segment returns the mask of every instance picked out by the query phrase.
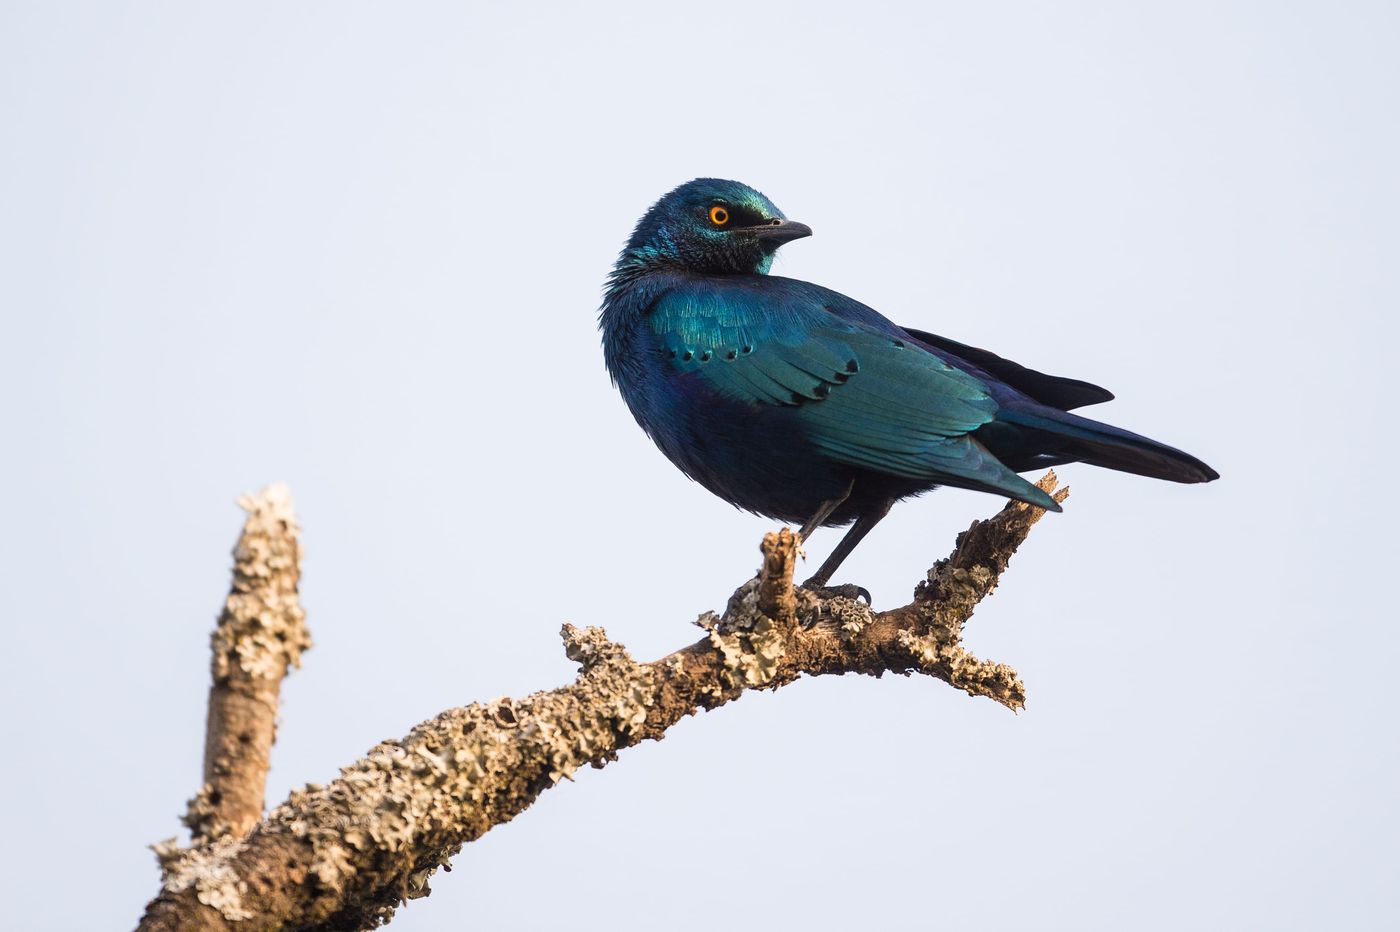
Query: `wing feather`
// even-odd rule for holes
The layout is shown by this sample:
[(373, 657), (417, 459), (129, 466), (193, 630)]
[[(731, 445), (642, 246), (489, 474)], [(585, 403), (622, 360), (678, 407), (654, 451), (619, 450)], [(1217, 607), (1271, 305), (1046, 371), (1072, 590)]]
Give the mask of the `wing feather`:
[(906, 340), (829, 312), (818, 294), (807, 295), (791, 288), (775, 293), (758, 285), (710, 281), (663, 294), (648, 312), (651, 329), (677, 375), (698, 378), (718, 393), (750, 404), (787, 406), (814, 447), (841, 463), (899, 476), (1002, 492), (1022, 497), (1036, 490), (968, 435), (993, 419), (999, 407), (982, 380), (951, 365), (914, 340)]

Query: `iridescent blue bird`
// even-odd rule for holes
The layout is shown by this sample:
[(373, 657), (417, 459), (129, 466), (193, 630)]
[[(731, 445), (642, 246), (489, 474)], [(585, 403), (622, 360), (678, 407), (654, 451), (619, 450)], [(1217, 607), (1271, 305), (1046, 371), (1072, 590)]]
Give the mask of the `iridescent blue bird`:
[(868, 306), (821, 286), (767, 274), (779, 246), (811, 234), (809, 226), (789, 220), (766, 196), (739, 182), (702, 178), (684, 184), (664, 196), (639, 220), (608, 281), (599, 320), (608, 370), (637, 421), (674, 465), (715, 494), (742, 509), (800, 525), (803, 541), (818, 527), (854, 524), (807, 586), (822, 586), (896, 501), (943, 485), (994, 493), (1054, 511), (1060, 506), (1017, 473), (1075, 461), (1175, 482), (1208, 482), (1219, 475), (1198, 459), (1154, 440), (1067, 412), (1114, 398), (1110, 392), (1086, 382), (1043, 374), (972, 346), (895, 324)]

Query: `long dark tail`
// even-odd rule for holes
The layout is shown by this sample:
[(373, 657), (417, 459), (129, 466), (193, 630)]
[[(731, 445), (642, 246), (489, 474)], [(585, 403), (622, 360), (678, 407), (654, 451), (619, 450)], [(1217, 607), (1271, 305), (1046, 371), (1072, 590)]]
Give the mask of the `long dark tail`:
[(997, 421), (1014, 425), (1032, 433), (1027, 444), (1051, 459), (1079, 461), (1114, 470), (1183, 483), (1209, 482), (1220, 477), (1217, 472), (1200, 460), (1182, 451), (1129, 431), (1066, 412), (1042, 406), (1031, 408), (1003, 408), (997, 412)]

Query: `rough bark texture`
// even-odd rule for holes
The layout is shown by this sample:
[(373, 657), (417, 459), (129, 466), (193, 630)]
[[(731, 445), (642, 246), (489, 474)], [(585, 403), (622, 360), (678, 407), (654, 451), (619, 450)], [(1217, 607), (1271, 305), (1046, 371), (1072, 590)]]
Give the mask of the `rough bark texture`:
[[(298, 597), (301, 550), (298, 526), (286, 486), (274, 485), (238, 501), (248, 514), (234, 553), (233, 582), (211, 639), (212, 661), (202, 785), (181, 820), (190, 828), (193, 848), (201, 848), (226, 837), (243, 837), (263, 818), (265, 785), (274, 740), (281, 682), (291, 667), (299, 666), (302, 652), (312, 646)], [(166, 874), (177, 870), (186, 853), (171, 839), (154, 846)]]
[[(682, 717), (729, 702), (750, 689), (775, 689), (806, 675), (924, 673), (1017, 710), (1024, 705), (1024, 686), (1010, 666), (977, 659), (960, 643), (963, 627), (980, 600), (993, 590), (1012, 555), (1043, 511), (1012, 502), (990, 520), (975, 523), (958, 537), (955, 552), (932, 567), (909, 604), (877, 614), (861, 603), (795, 588), (791, 576), (800, 552), (796, 536), (786, 529), (765, 536), (761, 572), (734, 593), (723, 615), (701, 615), (707, 637), (656, 662), (638, 663), (598, 628), (562, 627), (565, 650), (581, 667), (573, 684), (526, 697), (451, 709), (417, 726), (403, 739), (380, 744), (327, 785), (306, 785), (243, 836), (226, 835), (193, 849), (174, 862), (140, 926), (142, 930), (365, 929), (384, 923), (403, 900), (427, 894), (427, 878), (464, 845), (527, 808), (540, 793), (586, 765), (604, 767), (623, 748), (660, 737)], [(1049, 472), (1039, 485), (1061, 502), (1067, 494)]]

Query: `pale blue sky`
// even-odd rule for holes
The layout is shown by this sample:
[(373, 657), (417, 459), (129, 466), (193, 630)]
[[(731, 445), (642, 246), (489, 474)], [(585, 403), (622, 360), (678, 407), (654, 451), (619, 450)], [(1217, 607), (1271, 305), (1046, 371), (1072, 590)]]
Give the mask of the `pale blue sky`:
[[(273, 802), (449, 705), (552, 687), (572, 676), (556, 637), (561, 621), (601, 625), (645, 659), (695, 639), (689, 618), (717, 606), (754, 567), (764, 520), (739, 514), (678, 474), (640, 433), (606, 379), (594, 323), (601, 282), (637, 215), (669, 187), (702, 173), (750, 182), (817, 234), (785, 249), (776, 271), (839, 289), (894, 317), (1117, 392), (1095, 415), (1190, 449), (1225, 476), (1208, 487), (1180, 487), (1071, 465), (1068, 511), (1043, 522), (970, 628), (969, 646), (1022, 671), (1031, 701), (1019, 717), (925, 679), (809, 681), (705, 715), (565, 787), (465, 851), (394, 929), (704, 929), (743, 926), (1112, 930), (1386, 928), (1400, 908), (1392, 575), (1395, 309), (1400, 301), (1400, 18), (1384, 3), (934, 4), (26, 3), (0, 2), (0, 383), (8, 499), (0, 549), (0, 736), (5, 744), (7, 926), (22, 930), (130, 928), (158, 881), (147, 843), (168, 836), (199, 777), (210, 626), (225, 593), (240, 492), (287, 480), (305, 526), (304, 600), (317, 646), (287, 684), (269, 794)], [(899, 507), (843, 568), (888, 607), (995, 499), (948, 490)], [(814, 540), (812, 566), (837, 540), (829, 531)]]

